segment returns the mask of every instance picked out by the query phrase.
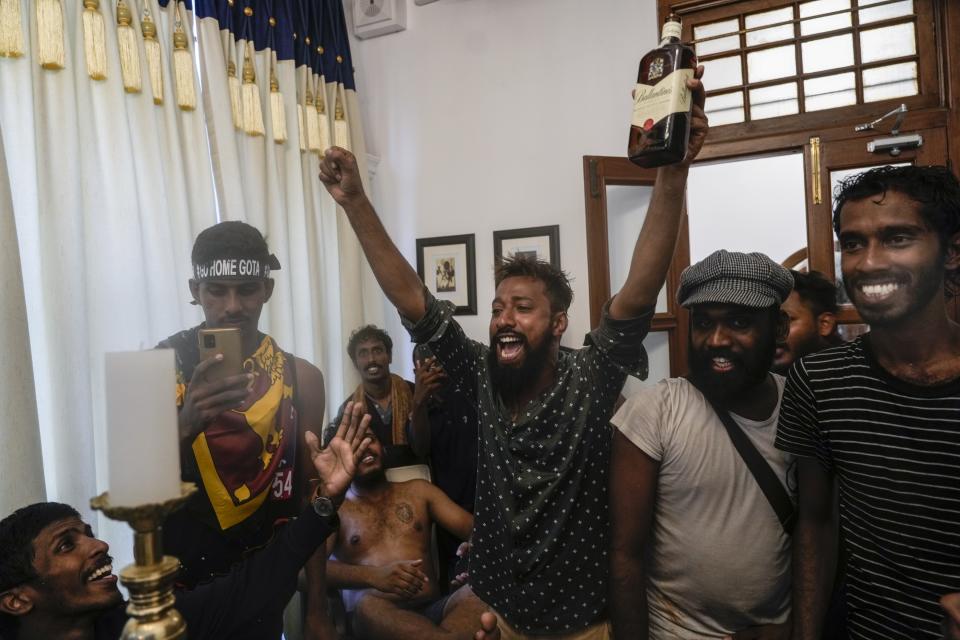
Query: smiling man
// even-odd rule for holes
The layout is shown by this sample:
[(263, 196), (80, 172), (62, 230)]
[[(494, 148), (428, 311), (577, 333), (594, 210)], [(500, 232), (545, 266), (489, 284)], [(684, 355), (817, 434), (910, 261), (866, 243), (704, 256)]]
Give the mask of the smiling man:
[(418, 458), (408, 442), (410, 421), (413, 408), (413, 384), (390, 371), (393, 341), (385, 331), (373, 325), (367, 325), (354, 330), (348, 341), (347, 352), (361, 378), (361, 383), (339, 409), (338, 417), (348, 401), (363, 403), (367, 412), (371, 417), (371, 428), (384, 449), (383, 461), (385, 469), (422, 463), (422, 459)]
[[(188, 282), (193, 301), (203, 309), (204, 323), (169, 337), (157, 346), (175, 349), (182, 477), (200, 488), (183, 509), (171, 515), (164, 525), (166, 551), (182, 560), (180, 583), (188, 587), (226, 572), (250, 550), (267, 544), (276, 526), (299, 513), (313, 475), (304, 440), (305, 432), (322, 433), (324, 402), (323, 376), (315, 366), (282, 350), (273, 338), (259, 331), (259, 318), (275, 287), (270, 272), (281, 268), (258, 229), (237, 220), (213, 225), (198, 235), (192, 253), (194, 277)], [(205, 375), (216, 359), (200, 360), (198, 333), (201, 328), (240, 328), (244, 373), (212, 380)], [(309, 583), (323, 559), (318, 556), (308, 571)], [(279, 639), (281, 619), (273, 621)]]
[[(38, 503), (18, 510), (0, 521), (0, 636), (5, 640), (116, 640), (128, 617), (106, 543), (95, 538), (91, 529), (71, 506), (57, 503)], [(304, 563), (338, 526), (337, 509), (369, 441), (367, 423), (359, 408), (351, 409), (326, 448), (319, 449), (319, 440), (311, 434), (308, 457), (319, 479), (312, 503), (304, 508), (299, 517), (275, 536), (267, 547), (257, 551), (226, 574), (190, 590), (175, 590), (176, 607), (188, 625), (188, 636), (199, 639), (240, 639), (262, 640), (271, 636), (264, 624), (282, 611), (296, 589), (298, 572)]]
[(778, 338), (787, 332), (780, 305), (793, 286), (791, 273), (762, 254), (717, 252), (683, 271), (677, 302), (690, 310), (689, 377), (664, 380), (628, 399), (612, 420), (615, 427), (610, 479), (612, 534), (611, 576), (612, 614), (616, 637), (633, 640), (706, 639), (738, 634), (768, 640), (786, 637), (790, 603), (790, 572), (789, 535), (730, 433), (731, 427), (745, 437), (786, 494), (791, 458), (773, 447), (784, 377), (769, 372)]
[(608, 517), (606, 488), (610, 441), (609, 418), (627, 375), (646, 376), (647, 364), (642, 344), (676, 244), (689, 165), (699, 152), (707, 131), (702, 83), (691, 79), (687, 85), (694, 93), (692, 130), (685, 162), (659, 169), (650, 207), (637, 240), (625, 285), (605, 306), (599, 326), (587, 336), (584, 348), (568, 352), (559, 350), (573, 293), (566, 274), (548, 263), (520, 256), (503, 262), (496, 270), (489, 328), (489, 346), (469, 339), (453, 318), (453, 306), (435, 300), (391, 240), (364, 192), (354, 156), (337, 146), (326, 151), (319, 178), (346, 213), (382, 289), (401, 314), (415, 343), (428, 343), (452, 383), (476, 400), (480, 425), (475, 524), (469, 571), (474, 592), (497, 613), (498, 623), (486, 615), (477, 637), (599, 639), (610, 636), (606, 615)]
[(778, 430), (777, 446), (799, 457), (799, 519), (794, 544), (794, 640), (818, 640), (837, 562), (837, 526), (835, 496), (839, 495), (839, 522), (846, 545), (846, 592), (850, 638), (896, 640), (942, 638), (940, 601), (951, 603), (950, 594), (960, 590), (960, 328), (949, 316), (943, 289), (955, 292), (960, 274), (960, 185), (947, 167), (881, 167), (853, 177), (842, 185), (834, 215), (846, 291), (871, 332), (855, 341), (805, 357), (789, 373)]
[(431, 535), (434, 523), (463, 542), (469, 538), (473, 525), (473, 516), (457, 505), (432, 483), (418, 479), (396, 483), (388, 481), (385, 474), (383, 446), (373, 435), (340, 511), (341, 525), (337, 534), (327, 540), (327, 551), (334, 555), (327, 563), (328, 586), (342, 589), (353, 635), (369, 640), (471, 640), (485, 605), (468, 589), (463, 588), (445, 596), (445, 586), (432, 562)]

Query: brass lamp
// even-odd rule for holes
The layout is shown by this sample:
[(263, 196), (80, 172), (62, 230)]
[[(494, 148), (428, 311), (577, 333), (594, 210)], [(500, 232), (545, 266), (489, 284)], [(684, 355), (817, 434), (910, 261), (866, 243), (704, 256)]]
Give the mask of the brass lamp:
[(173, 584), (180, 566), (178, 558), (162, 555), (162, 523), (170, 513), (181, 507), (198, 488), (192, 483), (181, 483), (181, 496), (161, 503), (130, 507), (110, 505), (109, 491), (90, 500), (91, 509), (102, 511), (110, 519), (127, 522), (134, 531), (134, 551), (135, 563), (124, 568), (119, 575), (121, 583), (128, 589), (130, 596), (127, 612), (130, 616), (122, 631), (121, 640), (172, 640), (185, 638), (187, 629), (184, 619), (174, 607)]

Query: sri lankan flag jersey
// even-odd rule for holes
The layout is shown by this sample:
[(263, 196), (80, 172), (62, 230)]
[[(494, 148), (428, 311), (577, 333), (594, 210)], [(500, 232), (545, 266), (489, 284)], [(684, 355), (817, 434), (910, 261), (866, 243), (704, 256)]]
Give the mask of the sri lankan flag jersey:
[[(254, 374), (251, 399), (239, 409), (222, 413), (192, 442), (191, 455), (181, 460), (183, 480), (197, 483), (200, 490), (184, 509), (172, 515), (165, 524), (165, 547), (180, 547), (177, 554), (186, 569), (199, 568), (199, 580), (209, 573), (214, 574), (230, 569), (214, 559), (228, 548), (235, 548), (240, 552), (266, 544), (272, 534), (274, 523), (296, 515), (302, 478), (295, 471), (298, 425), (298, 417), (294, 401), (296, 382), (294, 357), (280, 349), (271, 337), (261, 333), (259, 347), (244, 364), (246, 370)], [(177, 403), (181, 406), (194, 369), (199, 362), (197, 332), (202, 325), (173, 335), (158, 346), (175, 348), (177, 367)]]

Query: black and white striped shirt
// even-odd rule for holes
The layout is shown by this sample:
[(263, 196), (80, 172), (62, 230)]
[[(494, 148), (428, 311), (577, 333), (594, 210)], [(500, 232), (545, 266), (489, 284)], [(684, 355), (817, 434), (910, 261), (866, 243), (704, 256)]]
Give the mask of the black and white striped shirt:
[(835, 472), (840, 488), (840, 521), (847, 552), (848, 627), (852, 638), (889, 639), (941, 638), (940, 623), (944, 615), (937, 602), (943, 594), (960, 592), (960, 380), (934, 387), (911, 385), (891, 375), (876, 362), (867, 337), (805, 357), (790, 372), (783, 399), (776, 446), (797, 456), (816, 457), (826, 468)]

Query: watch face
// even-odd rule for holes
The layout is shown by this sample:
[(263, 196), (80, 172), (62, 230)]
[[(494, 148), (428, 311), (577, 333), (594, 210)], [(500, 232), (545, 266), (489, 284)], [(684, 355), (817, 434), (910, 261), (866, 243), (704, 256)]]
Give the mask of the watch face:
[(323, 517), (328, 517), (335, 513), (336, 513), (336, 508), (330, 499), (322, 496), (314, 499), (313, 504), (313, 508), (317, 514)]
[(362, 2), (363, 6), (362, 10), (365, 15), (369, 17), (374, 17), (380, 14), (383, 9), (384, 0), (357, 0), (358, 2)]

